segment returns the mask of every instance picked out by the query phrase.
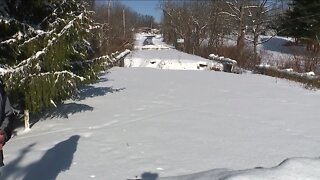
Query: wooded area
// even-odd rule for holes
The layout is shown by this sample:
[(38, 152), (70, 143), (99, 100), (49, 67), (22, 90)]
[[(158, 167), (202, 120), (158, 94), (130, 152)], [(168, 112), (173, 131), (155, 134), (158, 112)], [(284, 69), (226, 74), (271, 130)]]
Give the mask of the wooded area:
[[(259, 52), (257, 46), (267, 41), (275, 35), (281, 35), (296, 38), (296, 43), (302, 43), (307, 45), (307, 49), (319, 53), (320, 18), (319, 14), (320, 0), (314, 0), (310, 1), (306, 0), (279, 0), (275, 1), (267, 0), (237, 0), (223, 1), (219, 0), (209, 1), (194, 1), (190, 0), (182, 1), (173, 1), (163, 0), (160, 5), (164, 15), (163, 19), (162, 30), (166, 41), (173, 44), (181, 50), (206, 57), (211, 53), (232, 58), (237, 60), (240, 66), (251, 69), (260, 62)], [(236, 46), (232, 46), (226, 42), (230, 39), (236, 42)], [(264, 39), (258, 38), (262, 35), (267, 35), (272, 36), (268, 39)], [(183, 43), (178, 43), (177, 39), (183, 39)]]

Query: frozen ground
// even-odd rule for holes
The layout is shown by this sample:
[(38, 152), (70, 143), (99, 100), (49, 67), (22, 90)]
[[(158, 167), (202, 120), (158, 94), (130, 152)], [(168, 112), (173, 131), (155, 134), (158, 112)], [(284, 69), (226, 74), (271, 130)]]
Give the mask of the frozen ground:
[[(78, 179), (123, 180), (140, 176), (151, 179), (187, 180), (196, 179), (209, 180), (224, 179), (232, 180), (257, 179), (274, 179), (278, 180), (297, 179), (320, 179), (320, 168), (319, 151), (320, 147), (319, 92), (307, 90), (295, 83), (259, 75), (247, 74), (240, 75), (209, 71), (175, 71), (150, 68), (111, 68), (110, 73), (102, 74), (100, 82), (82, 88), (79, 100), (69, 101), (50, 112), (27, 132), (19, 131), (5, 146), (4, 150), (6, 166), (1, 169), (0, 179), (17, 180), (57, 179), (62, 180)], [(286, 158), (293, 158), (282, 163)]]

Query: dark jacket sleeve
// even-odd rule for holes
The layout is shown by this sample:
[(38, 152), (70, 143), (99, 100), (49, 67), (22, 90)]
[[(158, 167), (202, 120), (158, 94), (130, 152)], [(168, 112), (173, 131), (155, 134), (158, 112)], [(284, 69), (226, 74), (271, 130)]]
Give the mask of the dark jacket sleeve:
[(2, 116), (3, 120), (0, 127), (0, 130), (4, 131), (4, 132), (6, 136), (6, 141), (8, 141), (11, 137), (13, 128), (12, 125), (13, 110), (10, 104), (10, 102), (5, 93), (2, 97), (2, 105), (5, 107), (2, 107), (3, 112)]

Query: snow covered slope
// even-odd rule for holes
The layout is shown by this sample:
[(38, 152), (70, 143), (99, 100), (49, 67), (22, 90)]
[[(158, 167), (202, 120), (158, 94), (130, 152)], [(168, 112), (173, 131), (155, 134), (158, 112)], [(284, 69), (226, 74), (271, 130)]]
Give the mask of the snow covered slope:
[[(166, 71), (150, 68), (113, 68), (110, 73), (103, 75), (100, 82), (82, 89), (80, 100), (67, 102), (49, 113), (53, 117), (44, 119), (35, 124), (29, 132), (20, 132), (7, 143), (4, 150), (6, 166), (1, 169), (1, 179), (16, 180), (56, 179), (61, 180), (79, 179), (122, 180), (137, 176), (150, 177), (172, 177), (167, 179), (254, 179), (319, 179), (319, 151), (320, 147), (319, 92), (307, 90), (294, 83), (263, 76), (249, 74), (239, 75), (208, 71)], [(293, 159), (277, 168), (231, 171), (259, 167), (273, 167), (289, 157), (308, 157), (312, 159)]]
[[(295, 41), (291, 38), (284, 37), (278, 36), (273, 37), (269, 36), (260, 36), (261, 40), (262, 41), (266, 41), (265, 43), (258, 45), (258, 48), (260, 52), (260, 56), (262, 57), (262, 64), (277, 65), (283, 65), (285, 62), (290, 61), (294, 59), (294, 56), (298, 56), (302, 55), (306, 53), (306, 48), (303, 46), (295, 46), (293, 42)], [(290, 46), (287, 44), (291, 44)]]

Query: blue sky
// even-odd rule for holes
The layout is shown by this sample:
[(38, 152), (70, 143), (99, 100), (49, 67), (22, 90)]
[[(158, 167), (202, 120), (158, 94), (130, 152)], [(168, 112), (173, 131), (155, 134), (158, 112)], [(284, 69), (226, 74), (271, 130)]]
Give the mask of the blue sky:
[[(141, 14), (146, 15), (150, 15), (155, 17), (156, 22), (160, 22), (161, 18), (162, 12), (159, 8), (159, 1), (157, 0), (112, 0), (113, 2), (120, 1), (125, 5), (129, 7), (133, 10)], [(106, 4), (108, 0), (97, 0), (95, 1), (99, 3), (97, 4)]]
[(162, 11), (160, 10), (159, 5), (159, 1), (157, 0), (121, 0), (122, 3), (131, 8), (135, 11), (141, 14), (151, 15), (154, 16), (156, 21), (160, 23)]

